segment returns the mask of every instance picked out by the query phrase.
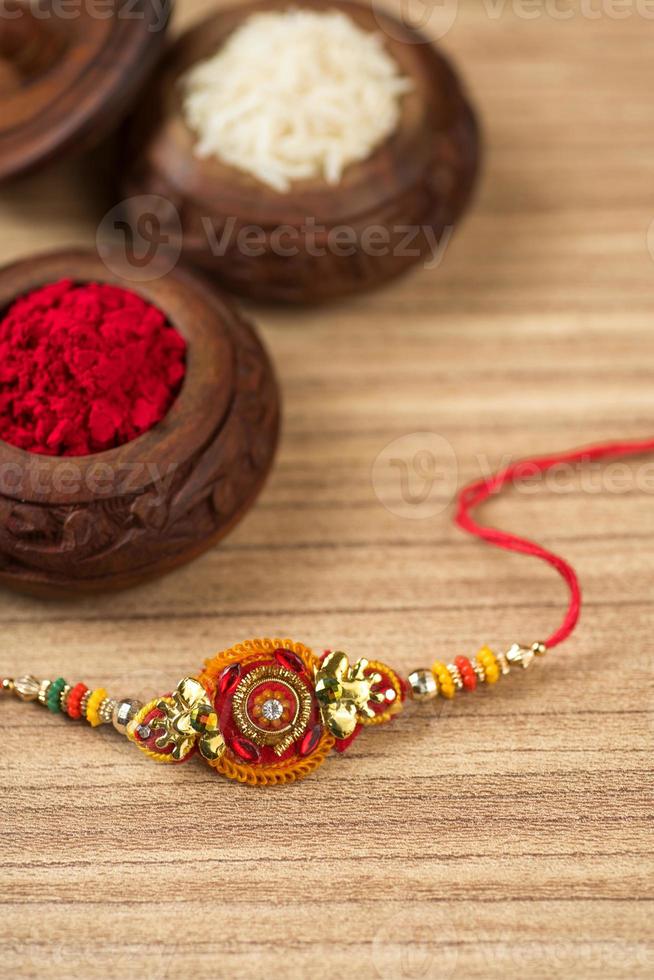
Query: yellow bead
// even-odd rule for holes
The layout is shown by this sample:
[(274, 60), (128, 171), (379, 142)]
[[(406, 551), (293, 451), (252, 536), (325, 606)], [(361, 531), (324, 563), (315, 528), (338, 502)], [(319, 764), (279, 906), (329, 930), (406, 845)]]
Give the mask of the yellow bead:
[(454, 699), (456, 692), (456, 688), (451, 675), (447, 668), (446, 664), (440, 661), (436, 661), (432, 666), (432, 672), (438, 684), (438, 692), (440, 696), (449, 699)]
[(501, 675), (501, 668), (498, 659), (491, 649), (487, 646), (483, 646), (476, 655), (476, 662), (481, 665), (484, 675), (484, 679), (487, 684), (495, 684), (499, 679)]
[(478, 651), (477, 658), (485, 667), (488, 664), (498, 665), (497, 659), (492, 650), (489, 647), (485, 646)]
[(98, 727), (103, 723), (99, 711), (100, 707), (107, 697), (107, 691), (103, 689), (97, 689), (92, 692), (88, 699), (86, 710), (86, 719), (92, 727)]

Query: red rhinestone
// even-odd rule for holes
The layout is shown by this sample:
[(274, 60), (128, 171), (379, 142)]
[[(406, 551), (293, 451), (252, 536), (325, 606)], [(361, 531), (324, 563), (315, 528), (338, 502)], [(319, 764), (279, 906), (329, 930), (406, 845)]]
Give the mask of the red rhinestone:
[(322, 727), (320, 724), (316, 724), (313, 728), (307, 731), (300, 744), (299, 752), (301, 756), (308, 756), (315, 750), (320, 740), (322, 732)]
[(221, 697), (227, 696), (233, 692), (238, 684), (241, 674), (241, 665), (237, 663), (226, 668), (222, 673), (219, 680), (218, 692)]
[(298, 673), (303, 673), (305, 666), (301, 658), (296, 654), (291, 651), (284, 649), (277, 649), (274, 654), (275, 658), (280, 665), (288, 669)]
[(252, 763), (258, 761), (261, 753), (258, 747), (252, 742), (240, 736), (233, 736), (230, 741), (230, 747), (235, 754), (245, 761)]

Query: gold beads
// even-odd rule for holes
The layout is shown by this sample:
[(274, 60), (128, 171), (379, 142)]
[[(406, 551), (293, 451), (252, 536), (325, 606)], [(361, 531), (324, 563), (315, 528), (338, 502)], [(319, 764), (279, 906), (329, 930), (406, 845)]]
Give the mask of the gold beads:
[(25, 677), (19, 677), (14, 683), (14, 694), (22, 701), (34, 701), (38, 700), (40, 689), (41, 691), (41, 682), (30, 674)]
[(454, 683), (455, 689), (458, 692), (463, 690), (463, 681), (460, 669), (456, 664), (448, 664), (447, 669)]
[(544, 656), (548, 651), (544, 643), (534, 643), (529, 649), (518, 644), (514, 644), (506, 654), (506, 660), (510, 666), (520, 666), (524, 669), (528, 668), (536, 657)]
[(49, 689), (52, 683), (52, 681), (48, 679), (44, 679), (39, 683), (38, 692), (36, 696), (36, 700), (44, 706), (47, 704), (47, 697)]
[(59, 700), (60, 709), (63, 714), (67, 714), (67, 707), (68, 699), (72, 689), (70, 685), (65, 684), (62, 690), (60, 695)]
[(408, 680), (413, 699), (417, 701), (427, 701), (437, 697), (438, 693), (438, 688), (436, 680), (432, 672), (427, 669), (417, 669), (409, 675)]
[(124, 698), (116, 700), (113, 704), (112, 723), (114, 728), (121, 734), (126, 735), (128, 725), (142, 707), (142, 703), (135, 699)]
[(15, 681), (11, 678), (2, 678), (0, 690), (3, 694), (10, 694), (14, 693), (15, 687)]

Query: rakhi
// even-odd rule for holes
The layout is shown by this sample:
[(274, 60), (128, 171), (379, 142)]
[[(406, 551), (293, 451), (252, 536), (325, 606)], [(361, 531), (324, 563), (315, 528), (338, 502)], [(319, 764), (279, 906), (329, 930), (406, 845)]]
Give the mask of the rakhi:
[(383, 662), (360, 659), (352, 664), (343, 652), (327, 652), (319, 657), (302, 644), (289, 640), (264, 639), (247, 641), (208, 660), (198, 676), (184, 678), (173, 692), (143, 704), (131, 698), (111, 698), (104, 689), (89, 690), (84, 684), (69, 685), (63, 678), (42, 681), (30, 676), (2, 679), (2, 691), (25, 701), (36, 701), (54, 713), (85, 720), (93, 727), (109, 723), (154, 761), (181, 764), (197, 754), (221, 775), (251, 785), (273, 785), (295, 781), (317, 770), (332, 750), (343, 753), (363, 730), (392, 720), (409, 701), (422, 702), (440, 698), (448, 700), (486, 685), (492, 686), (516, 668), (524, 669), (569, 637), (580, 618), (581, 594), (576, 573), (566, 560), (529, 540), (475, 522), (472, 512), (511, 481), (535, 478), (562, 464), (586, 463), (635, 455), (654, 449), (653, 440), (608, 444), (513, 464), (490, 477), (471, 483), (459, 494), (456, 521), (460, 528), (498, 547), (537, 557), (551, 564), (561, 575), (569, 588), (569, 605), (562, 624), (545, 642), (512, 645), (506, 653), (495, 653), (485, 645), (474, 657), (456, 656), (451, 663), (439, 661), (411, 672), (406, 680)]

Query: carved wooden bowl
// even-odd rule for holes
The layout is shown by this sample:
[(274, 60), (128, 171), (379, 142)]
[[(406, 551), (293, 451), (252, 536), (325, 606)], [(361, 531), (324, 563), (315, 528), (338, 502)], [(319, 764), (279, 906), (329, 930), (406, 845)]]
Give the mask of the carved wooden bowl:
[(188, 561), (222, 538), (250, 508), (271, 466), (277, 442), (279, 418), (278, 392), (270, 361), (252, 329), (218, 292), (193, 274), (180, 269), (147, 283), (134, 284), (116, 256), (111, 259), (111, 270), (92, 252), (63, 251), (21, 261), (0, 270), (0, 310), (5, 310), (19, 296), (61, 278), (110, 283), (132, 290), (159, 307), (187, 341), (187, 370), (181, 391), (166, 417), (150, 431), (116, 449), (90, 456), (55, 458), (26, 452), (0, 441), (0, 583), (30, 592), (61, 595), (126, 587)]
[[(388, 50), (414, 83), (414, 90), (404, 98), (401, 121), (395, 133), (364, 162), (350, 166), (336, 188), (321, 180), (297, 181), (289, 194), (279, 194), (254, 178), (214, 159), (199, 160), (193, 153), (195, 137), (184, 121), (179, 80), (192, 65), (214, 54), (234, 30), (253, 12), (281, 8), (277, 0), (263, 0), (215, 14), (177, 40), (160, 66), (132, 126), (123, 196), (129, 198), (130, 222), (139, 222), (140, 195), (158, 194), (172, 203), (181, 217), (181, 248), (186, 258), (213, 273), (228, 288), (251, 297), (291, 302), (315, 302), (376, 286), (435, 253), (434, 244), (450, 233), (468, 203), (478, 167), (478, 133), (474, 115), (456, 76), (443, 56), (417, 32), (366, 6), (339, 0), (295, 0), (287, 6), (342, 10), (366, 30), (384, 33)], [(256, 248), (243, 249), (238, 232), (252, 226), (262, 231)], [(180, 240), (177, 220), (167, 230), (173, 240)], [(334, 230), (346, 227), (349, 245)], [(279, 248), (279, 229), (284, 229), (283, 248)], [(384, 231), (383, 242), (375, 233), (380, 226)]]
[(151, 71), (162, 50), (170, 9), (168, 0), (159, 5), (142, 0), (122, 5), (123, 15), (118, 14), (121, 4), (116, 0), (112, 12), (105, 0), (89, 0), (71, 6), (40, 0), (37, 17), (31, 10), (26, 0), (5, 0), (0, 15), (0, 181), (31, 171), (68, 151), (81, 149), (98, 141), (125, 115)]

